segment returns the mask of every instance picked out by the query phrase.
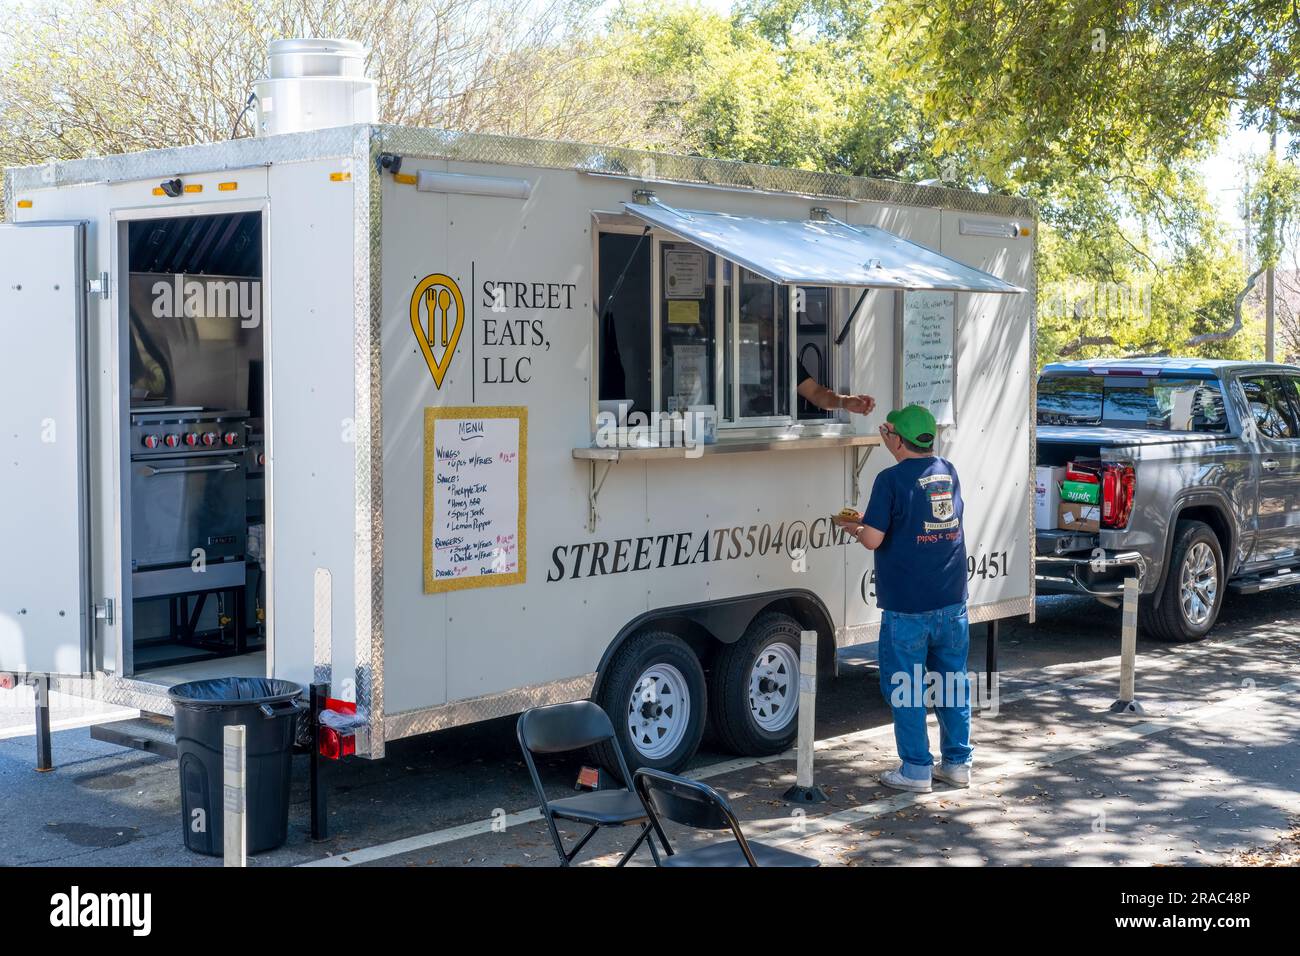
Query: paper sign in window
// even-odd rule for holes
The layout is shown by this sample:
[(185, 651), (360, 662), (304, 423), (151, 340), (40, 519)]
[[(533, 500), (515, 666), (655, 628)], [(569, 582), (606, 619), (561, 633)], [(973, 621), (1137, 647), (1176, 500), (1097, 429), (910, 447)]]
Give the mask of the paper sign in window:
[(664, 295), (666, 299), (703, 299), (705, 295), (706, 277), (706, 264), (705, 253), (700, 250), (665, 250), (663, 254), (664, 258)]
[(700, 302), (695, 300), (669, 300), (668, 305), (668, 323), (674, 325), (698, 325), (700, 320)]

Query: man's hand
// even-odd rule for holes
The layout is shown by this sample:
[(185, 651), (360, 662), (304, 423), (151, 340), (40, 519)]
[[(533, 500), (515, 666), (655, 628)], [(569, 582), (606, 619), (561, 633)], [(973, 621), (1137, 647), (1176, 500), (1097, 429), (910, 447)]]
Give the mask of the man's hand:
[(862, 524), (862, 514), (855, 512), (851, 514), (838, 514), (832, 518), (833, 523), (842, 528), (850, 530)]
[(863, 415), (870, 414), (874, 409), (876, 404), (874, 398), (868, 395), (862, 394), (858, 395), (848, 395), (844, 397), (843, 402), (844, 409), (850, 412)]

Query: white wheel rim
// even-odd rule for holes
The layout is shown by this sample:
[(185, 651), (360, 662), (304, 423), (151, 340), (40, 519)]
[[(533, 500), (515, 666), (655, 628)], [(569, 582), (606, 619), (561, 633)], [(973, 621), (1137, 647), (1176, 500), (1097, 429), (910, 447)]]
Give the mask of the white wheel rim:
[(798, 709), (798, 686), (799, 664), (798, 652), (789, 644), (780, 640), (775, 640), (764, 647), (756, 656), (750, 675), (749, 701), (753, 720), (763, 731), (779, 732), (788, 726)]
[(1197, 542), (1189, 551), (1182, 565), (1180, 583), (1180, 596), (1182, 609), (1187, 622), (1196, 627), (1203, 626), (1209, 619), (1216, 602), (1218, 587), (1218, 565), (1212, 549), (1205, 542)]
[(658, 663), (647, 668), (638, 679), (629, 700), (627, 723), (630, 738), (641, 756), (650, 760), (660, 759), (672, 753), (685, 737), (691, 716), (691, 704), (688, 684), (682, 672), (670, 664)]

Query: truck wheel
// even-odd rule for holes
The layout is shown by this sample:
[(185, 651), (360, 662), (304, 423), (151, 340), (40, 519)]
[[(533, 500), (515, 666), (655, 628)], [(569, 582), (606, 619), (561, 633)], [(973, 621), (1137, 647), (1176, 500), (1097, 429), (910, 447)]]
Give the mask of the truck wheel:
[[(631, 772), (642, 766), (671, 772), (680, 768), (695, 754), (704, 733), (707, 700), (705, 676), (698, 657), (683, 640), (670, 632), (650, 631), (629, 640), (617, 651), (602, 679), (596, 701), (610, 717), (620, 747)], [(596, 758), (605, 769), (618, 776), (618, 760), (607, 743), (594, 747)]]
[(1141, 614), (1143, 629), (1154, 638), (1169, 642), (1191, 642), (1204, 638), (1214, 626), (1221, 607), (1224, 591), (1224, 560), (1218, 539), (1208, 525), (1199, 521), (1179, 521), (1176, 526), (1174, 543), (1159, 606), (1144, 605)]
[(712, 726), (723, 746), (738, 754), (758, 756), (783, 752), (793, 743), (798, 731), (797, 713), (799, 700), (800, 626), (793, 618), (781, 613), (765, 613), (756, 618), (737, 642), (724, 647), (717, 657), (712, 671), (710, 693)]

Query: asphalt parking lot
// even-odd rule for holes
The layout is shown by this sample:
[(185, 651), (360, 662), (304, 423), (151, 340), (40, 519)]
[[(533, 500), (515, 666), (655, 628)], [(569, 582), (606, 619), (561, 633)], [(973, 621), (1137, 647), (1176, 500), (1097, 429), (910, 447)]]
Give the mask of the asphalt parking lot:
[[(779, 798), (794, 779), (789, 755), (757, 761), (719, 752), (708, 740), (689, 771), (730, 792), (749, 832), (835, 864), (944, 863), (966, 864), (1235, 863), (1285, 843), (1300, 813), (1300, 657), (1297, 653), (1300, 589), (1250, 597), (1228, 597), (1219, 627), (1205, 643), (1174, 647), (1140, 639), (1137, 688), (1146, 716), (1114, 716), (1106, 709), (1117, 693), (1119, 612), (1077, 598), (1042, 599), (1036, 625), (1015, 621), (1002, 629), (999, 711), (976, 718), (976, 783), (969, 791), (899, 796), (876, 785), (875, 775), (892, 765), (892, 737), (869, 648), (842, 651), (840, 678), (818, 689), (818, 779), (832, 799), (805, 812), (794, 811)], [(331, 839), (315, 844), (308, 838), (305, 758), (297, 761), (288, 845), (252, 859), (252, 865), (555, 865), (509, 718), (392, 744), (384, 761), (347, 761), (329, 767)], [(54, 772), (34, 773), (34, 742), (16, 697), (0, 706), (0, 865), (219, 865), (220, 860), (190, 854), (181, 844), (175, 762), (93, 741), (82, 724), (97, 717), (78, 702), (55, 709)], [(557, 758), (541, 768), (556, 795), (571, 786), (578, 763)], [(586, 860), (611, 864), (624, 842), (612, 833), (598, 835)], [(983, 627), (975, 627), (970, 668), (984, 666)], [(696, 837), (670, 830), (673, 840)]]

